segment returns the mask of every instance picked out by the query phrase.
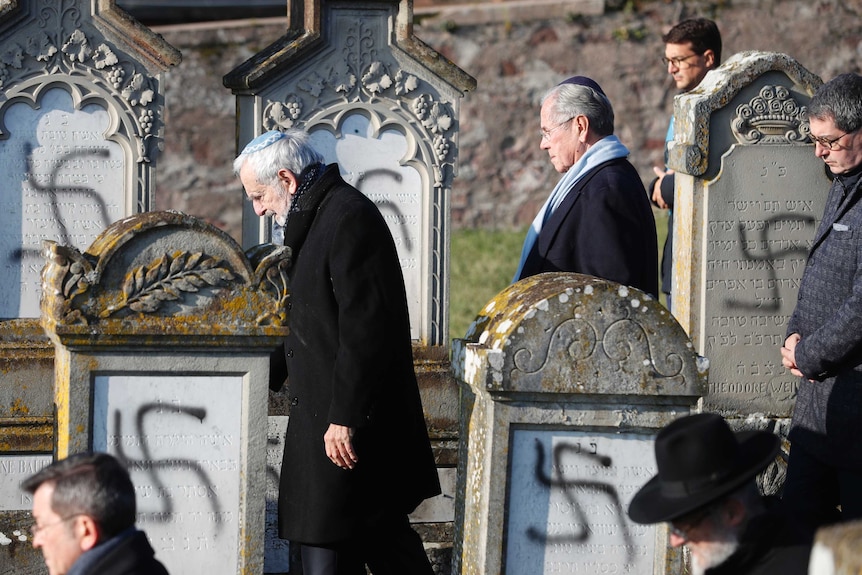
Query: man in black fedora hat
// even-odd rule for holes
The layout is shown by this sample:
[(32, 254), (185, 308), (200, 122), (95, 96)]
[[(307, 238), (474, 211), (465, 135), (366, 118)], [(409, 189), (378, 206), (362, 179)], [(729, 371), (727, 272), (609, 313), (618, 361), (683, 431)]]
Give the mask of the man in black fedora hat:
[(793, 530), (791, 523), (768, 508), (768, 502), (759, 494), (755, 477), (772, 462), (779, 450), (780, 439), (771, 433), (763, 431), (733, 432), (720, 415), (703, 413), (680, 418), (662, 429), (657, 436), (655, 446), (658, 474), (645, 484), (631, 501), (628, 512), (632, 521), (642, 524), (670, 522), (670, 546), (675, 547), (685, 545), (690, 552), (691, 571), (694, 575), (807, 574), (810, 546), (801, 535)]

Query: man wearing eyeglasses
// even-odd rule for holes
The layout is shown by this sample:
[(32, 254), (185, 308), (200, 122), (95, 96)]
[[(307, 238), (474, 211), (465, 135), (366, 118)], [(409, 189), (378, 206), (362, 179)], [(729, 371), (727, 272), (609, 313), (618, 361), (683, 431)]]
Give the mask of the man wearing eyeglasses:
[(755, 479), (775, 458), (779, 451), (780, 439), (767, 431), (746, 431), (734, 433), (722, 417), (716, 414), (703, 413), (676, 419), (658, 433), (654, 445), (658, 473), (637, 492), (630, 502), (628, 513), (631, 520), (639, 524), (670, 523), (669, 544), (673, 547), (685, 546), (689, 552), (692, 575), (802, 575), (807, 573), (811, 546), (759, 491)]
[(136, 505), (134, 488), (127, 471), (113, 456), (103, 453), (85, 453), (74, 455), (54, 463), (24, 481), (21, 488), (34, 495), (32, 513), (35, 523), (31, 528), (33, 547), (41, 550), (50, 575), (168, 575), (166, 569), (156, 558), (145, 534), (135, 528)]
[[(722, 42), (718, 28), (714, 21), (703, 18), (694, 18), (682, 21), (669, 30), (662, 38), (665, 45), (665, 54), (662, 60), (668, 72), (672, 77), (677, 89), (682, 93), (695, 89), (702, 81), (708, 72), (718, 66), (721, 60)], [(656, 177), (649, 186), (652, 202), (659, 208), (668, 210), (667, 233), (661, 261), (661, 290), (666, 296), (669, 309), (671, 304), (673, 241), (674, 172), (664, 167), (653, 167)], [(672, 116), (666, 135), (666, 143), (674, 138), (674, 125)], [(668, 150), (666, 144), (664, 160), (666, 165), (668, 158)]]
[(808, 111), (811, 138), (816, 156), (822, 159), (833, 178), (822, 219), (813, 240), (798, 293), (797, 304), (788, 324), (787, 338), (781, 350), (783, 365), (800, 379), (790, 432), (791, 449), (783, 500), (789, 511), (813, 532), (819, 526), (836, 521), (862, 518), (862, 396), (862, 200), (862, 76), (843, 73), (821, 86), (809, 102)]
[(629, 151), (614, 134), (614, 116), (611, 104), (597, 82), (584, 76), (575, 76), (558, 85), (547, 93), (542, 101), (540, 117), (540, 147), (547, 151), (554, 169), (563, 175), (537, 215), (527, 233), (515, 281), (544, 272), (566, 271), (590, 275), (637, 288), (657, 298), (658, 276), (657, 243), (654, 219), (640, 175), (628, 160)]

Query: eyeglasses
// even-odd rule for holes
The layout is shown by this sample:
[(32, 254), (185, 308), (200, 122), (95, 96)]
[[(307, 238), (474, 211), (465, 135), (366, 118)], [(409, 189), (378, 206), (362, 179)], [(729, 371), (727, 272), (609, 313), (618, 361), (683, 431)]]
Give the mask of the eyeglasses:
[(841, 145), (838, 145), (838, 141), (852, 132), (842, 134), (835, 138), (830, 139), (825, 137), (820, 137), (809, 134), (809, 138), (812, 143), (818, 144), (824, 148), (834, 151), (840, 149)]
[(552, 133), (564, 125), (572, 121), (573, 117), (557, 124), (549, 129), (541, 129), (540, 133), (542, 140), (549, 140)]
[(32, 537), (34, 538), (40, 533), (46, 529), (55, 526), (82, 515), (85, 515), (82, 513), (77, 513), (60, 519), (52, 523), (45, 525), (39, 525), (33, 524), (29, 529)]
[(682, 57), (676, 57), (672, 58), (662, 57), (661, 59), (662, 63), (666, 66), (672, 63), (676, 68), (681, 69), (687, 69), (693, 65), (686, 62), (686, 61), (692, 58), (697, 57), (702, 55), (700, 54), (692, 54)]
[(714, 506), (707, 506), (706, 508), (690, 513), (670, 523), (670, 532), (677, 537), (685, 541), (689, 541), (689, 532), (699, 526), (714, 510)]

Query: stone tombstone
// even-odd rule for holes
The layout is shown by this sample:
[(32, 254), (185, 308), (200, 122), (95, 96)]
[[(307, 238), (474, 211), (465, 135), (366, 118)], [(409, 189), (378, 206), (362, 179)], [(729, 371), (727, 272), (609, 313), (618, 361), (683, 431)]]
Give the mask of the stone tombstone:
[(584, 573), (666, 573), (681, 569), (681, 556), (668, 548), (667, 531), (662, 527), (637, 525), (629, 521), (626, 511), (633, 494), (656, 473), (652, 438), (659, 429), (678, 417), (691, 414), (706, 389), (708, 362), (697, 355), (680, 325), (661, 304), (643, 292), (591, 276), (566, 273), (546, 273), (510, 285), (486, 305), (464, 338), (453, 343), (453, 370), (462, 387), (460, 446), (452, 575)]
[(287, 334), (285, 311), (288, 248), (262, 244), (244, 253), (230, 236), (203, 221), (177, 212), (148, 212), (119, 221), (107, 228), (85, 252), (49, 241), (44, 244), (47, 261), (43, 271), (42, 324), (56, 348), (56, 458), (87, 450), (108, 451), (125, 461), (137, 492), (139, 526), (147, 532), (158, 557), (172, 573), (255, 574), (263, 573), (268, 429), (266, 419), (270, 354)]
[(3, 208), (0, 217), (0, 255), (3, 272), (0, 276), (0, 319), (35, 318), (39, 316), (41, 245), (45, 239), (84, 250), (110, 223), (125, 216), (150, 209), (154, 188), (154, 174), (164, 132), (162, 72), (181, 61), (179, 52), (117, 7), (113, 0), (18, 0), (0, 14), (0, 88), (0, 164), (4, 175)]
[[(237, 95), (239, 149), (263, 131), (296, 127), (308, 130), (327, 163), (338, 162), (343, 178), (375, 201), (387, 221), (398, 248), (407, 291), (413, 339), (427, 345), (446, 345), (448, 334), (448, 296), (449, 196), (456, 169), (459, 101), (465, 91), (475, 88), (475, 80), (413, 36), (411, 0), (382, 0), (363, 2), (324, 0), (296, 0), (289, 3), (287, 34), (224, 77), (224, 84)], [(243, 220), (243, 245), (270, 241), (271, 231), (247, 204)]]
[(164, 40), (129, 17), (110, 0), (10, 0), (0, 6), (0, 172), (4, 177), (0, 200), (0, 371), (0, 569), (5, 574), (6, 560), (14, 556), (17, 573), (40, 572), (45, 567), (38, 554), (20, 548), (21, 518), (29, 516), (30, 500), (16, 489), (21, 475), (42, 466), (53, 450), (53, 399), (54, 350), (39, 324), (43, 240), (51, 240), (83, 250), (113, 221), (150, 208), (154, 188), (154, 173), (164, 134), (162, 73), (180, 61), (180, 54)]
[(692, 339), (698, 353), (710, 359), (709, 393), (705, 397), (704, 409), (731, 415), (761, 414), (767, 417), (789, 417), (795, 399), (798, 380), (782, 367), (780, 353), (811, 243), (822, 213), (829, 184), (822, 161), (813, 155), (805, 106), (821, 81), (789, 57), (779, 53), (745, 52), (735, 55), (706, 77), (697, 89), (675, 98), (675, 140), (670, 143), (670, 167), (677, 172), (674, 230), (673, 312)]

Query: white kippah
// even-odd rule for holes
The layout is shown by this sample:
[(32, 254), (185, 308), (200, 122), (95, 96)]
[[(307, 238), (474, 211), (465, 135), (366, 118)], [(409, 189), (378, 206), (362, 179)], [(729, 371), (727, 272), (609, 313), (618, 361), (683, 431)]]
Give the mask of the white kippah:
[(284, 133), (276, 130), (272, 130), (264, 133), (254, 139), (245, 146), (240, 155), (245, 155), (259, 151), (286, 137)]

